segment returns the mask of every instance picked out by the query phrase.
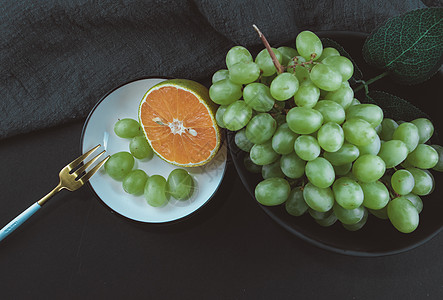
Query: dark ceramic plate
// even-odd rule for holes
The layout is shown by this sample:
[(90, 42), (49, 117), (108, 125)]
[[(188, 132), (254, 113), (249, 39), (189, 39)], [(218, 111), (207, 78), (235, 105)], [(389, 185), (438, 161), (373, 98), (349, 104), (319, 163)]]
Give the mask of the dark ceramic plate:
[[(319, 225), (307, 214), (300, 217), (295, 217), (286, 213), (284, 206), (268, 207), (258, 204), (275, 221), (284, 228), (299, 238), (321, 248), (342, 254), (358, 256), (379, 256), (397, 254), (417, 247), (428, 241), (443, 229), (443, 203), (442, 199), (443, 189), (441, 185), (443, 174), (438, 172), (433, 172), (436, 183), (436, 187), (433, 193), (422, 198), (424, 207), (420, 215), (420, 223), (418, 227), (413, 233), (407, 234), (400, 233), (392, 226), (388, 220), (381, 220), (370, 214), (366, 224), (361, 230), (354, 232), (346, 231), (338, 221), (332, 227), (323, 227)], [(439, 99), (441, 99), (442, 72), (439, 72), (425, 83), (413, 86), (406, 86), (397, 84), (386, 77), (370, 85), (370, 90), (378, 90), (387, 92), (398, 96), (409, 101), (400, 112), (404, 111), (404, 121), (411, 121), (411, 114), (414, 118), (426, 116), (430, 118), (434, 124), (436, 131), (442, 132), (442, 120)], [(332, 39), (340, 44), (349, 53), (363, 73), (365, 81), (383, 72), (371, 67), (362, 59), (361, 50), (366, 38), (365, 34), (349, 32), (319, 32), (318, 36)], [(249, 154), (238, 149), (234, 142), (234, 132), (228, 132), (228, 142), (233, 160), (238, 173), (244, 185), (252, 197), (251, 201), (255, 201), (254, 192), (256, 184), (262, 180), (260, 175), (249, 173), (245, 168), (243, 162), (244, 156)], [(356, 98), (363, 99), (363, 94), (355, 94)], [(434, 136), (433, 143), (439, 143)], [(294, 41), (286, 44), (294, 46)]]

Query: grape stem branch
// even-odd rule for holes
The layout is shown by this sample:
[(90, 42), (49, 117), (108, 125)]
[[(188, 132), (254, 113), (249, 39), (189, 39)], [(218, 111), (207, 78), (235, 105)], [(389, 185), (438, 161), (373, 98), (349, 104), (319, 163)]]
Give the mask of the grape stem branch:
[(284, 72), (284, 68), (280, 63), (277, 58), (275, 54), (272, 50), (270, 45), (266, 38), (254, 23), (253, 25), (252, 25), (254, 29), (255, 29), (266, 48), (270, 55), (278, 74), (280, 74)]
[(372, 78), (367, 81), (361, 80), (357, 81), (357, 83), (361, 83), (361, 85), (355, 88), (354, 91), (355, 92), (356, 92), (364, 88), (365, 90), (365, 94), (368, 94), (368, 86), (374, 82), (390, 74), (389, 73), (387, 70), (386, 72), (382, 73), (377, 76)]

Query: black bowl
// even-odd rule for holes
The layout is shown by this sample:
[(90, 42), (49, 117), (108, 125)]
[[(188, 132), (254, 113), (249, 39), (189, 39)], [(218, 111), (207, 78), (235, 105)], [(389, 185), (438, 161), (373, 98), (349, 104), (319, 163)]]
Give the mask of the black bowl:
[[(357, 256), (379, 256), (397, 254), (414, 248), (426, 242), (439, 233), (443, 227), (443, 203), (440, 199), (443, 193), (443, 189), (439, 184), (442, 180), (443, 174), (439, 172), (432, 172), (437, 183), (433, 193), (422, 198), (424, 206), (420, 216), (420, 224), (414, 232), (407, 234), (398, 232), (388, 220), (381, 220), (370, 214), (366, 225), (360, 230), (353, 232), (347, 230), (337, 221), (332, 227), (323, 227), (317, 224), (308, 213), (299, 217), (290, 216), (285, 210), (284, 205), (269, 207), (257, 204), (275, 221), (284, 228), (303, 240), (324, 249), (343, 254)], [(413, 86), (406, 86), (397, 84), (386, 77), (372, 84), (369, 89), (384, 91), (400, 97), (408, 101), (404, 105), (406, 114), (404, 121), (411, 121), (411, 110), (415, 118), (426, 116), (432, 120), (436, 131), (442, 128), (442, 122), (439, 98), (439, 92), (442, 82), (442, 72), (440, 72), (424, 83)], [(366, 63), (362, 57), (361, 50), (367, 35), (361, 33), (347, 32), (319, 32), (318, 36), (329, 38), (339, 43), (351, 56), (362, 71), (365, 81), (383, 72), (373, 68)], [(231, 155), (237, 171), (244, 185), (255, 202), (254, 191), (255, 187), (262, 179), (260, 174), (252, 174), (245, 169), (243, 159), (248, 153), (242, 151), (235, 145), (233, 132), (228, 132), (227, 137)], [(358, 99), (363, 99), (364, 95), (360, 92), (354, 96)], [(389, 114), (389, 108), (385, 106), (385, 112)], [(294, 46), (294, 41), (285, 44)], [(438, 143), (434, 134), (433, 142)]]

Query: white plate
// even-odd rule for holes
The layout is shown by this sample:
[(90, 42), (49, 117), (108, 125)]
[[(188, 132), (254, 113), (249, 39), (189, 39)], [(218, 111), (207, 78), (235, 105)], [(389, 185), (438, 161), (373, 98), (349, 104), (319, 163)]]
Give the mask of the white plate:
[[(90, 185), (98, 197), (110, 208), (121, 215), (133, 220), (150, 223), (161, 223), (175, 221), (191, 214), (208, 202), (217, 190), (225, 173), (227, 153), (227, 146), (224, 142), (212, 161), (202, 167), (185, 168), (193, 177), (196, 183), (197, 189), (191, 198), (185, 201), (178, 201), (171, 197), (165, 206), (156, 208), (148, 205), (143, 196), (134, 196), (126, 193), (122, 187), (122, 183), (109, 177), (102, 167), (90, 180)], [(98, 153), (104, 149), (110, 155), (120, 151), (129, 151), (129, 140), (120, 138), (115, 135), (113, 128), (118, 119), (131, 118), (138, 120), (138, 110), (140, 101), (149, 88), (167, 79), (149, 78), (130, 82), (115, 89), (102, 98), (89, 114), (84, 126), (82, 136), (82, 152), (84, 153), (98, 144), (103, 145), (94, 153)], [(167, 163), (155, 155), (150, 161), (136, 160), (134, 168), (142, 169), (149, 175), (159, 174), (167, 179), (170, 172), (177, 167)]]

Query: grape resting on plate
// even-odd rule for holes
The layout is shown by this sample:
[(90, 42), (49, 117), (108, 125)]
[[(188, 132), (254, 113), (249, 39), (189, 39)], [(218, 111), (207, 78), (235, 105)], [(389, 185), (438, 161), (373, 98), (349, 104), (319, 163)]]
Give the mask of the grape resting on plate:
[(191, 197), (195, 189), (195, 183), (191, 175), (185, 169), (174, 169), (169, 175), (167, 179), (160, 175), (156, 175), (148, 176), (144, 170), (134, 168), (135, 159), (146, 160), (152, 159), (154, 154), (152, 149), (144, 136), (139, 124), (136, 120), (129, 118), (125, 118), (117, 121), (114, 127), (114, 132), (119, 138), (129, 139), (129, 151), (123, 151), (112, 154), (108, 161), (104, 165), (106, 173), (115, 180), (122, 181), (122, 187), (125, 192), (137, 196), (144, 195), (145, 200), (150, 206), (157, 207), (163, 207), (168, 201), (168, 197), (171, 196), (178, 200), (186, 200)]

